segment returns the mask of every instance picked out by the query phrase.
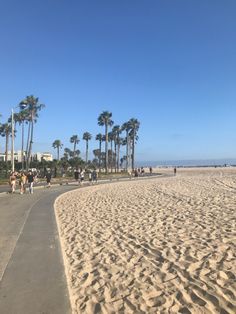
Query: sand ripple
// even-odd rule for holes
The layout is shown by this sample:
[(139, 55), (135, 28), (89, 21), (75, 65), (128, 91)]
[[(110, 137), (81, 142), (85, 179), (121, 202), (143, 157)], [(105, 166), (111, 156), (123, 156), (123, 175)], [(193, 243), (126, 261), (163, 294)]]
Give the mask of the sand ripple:
[(176, 177), (145, 180), (90, 187), (67, 193), (56, 200), (56, 210), (65, 262), (73, 313), (222, 313), (236, 313), (236, 221), (236, 178), (235, 173), (228, 173), (210, 172), (180, 174)]

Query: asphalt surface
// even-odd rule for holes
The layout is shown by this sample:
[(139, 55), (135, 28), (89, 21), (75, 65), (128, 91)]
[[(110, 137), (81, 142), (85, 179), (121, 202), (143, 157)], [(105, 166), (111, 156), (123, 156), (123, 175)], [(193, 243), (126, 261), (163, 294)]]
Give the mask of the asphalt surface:
[(0, 313), (5, 314), (67, 314), (71, 313), (70, 305), (65, 276), (64, 269), (53, 206), (55, 198), (62, 193), (76, 188), (72, 186), (59, 186), (48, 189), (41, 189), (35, 190), (34, 194), (21, 195), (17, 193), (12, 195), (6, 195), (0, 198)]

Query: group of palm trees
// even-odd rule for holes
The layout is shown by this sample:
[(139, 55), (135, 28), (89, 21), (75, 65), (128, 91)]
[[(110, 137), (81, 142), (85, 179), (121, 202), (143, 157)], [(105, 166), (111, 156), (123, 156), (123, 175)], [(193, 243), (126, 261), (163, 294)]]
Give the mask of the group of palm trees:
[[(130, 166), (134, 170), (135, 150), (135, 145), (138, 138), (137, 134), (139, 129), (140, 123), (137, 119), (133, 118), (121, 125), (114, 125), (112, 118), (112, 112), (104, 111), (98, 116), (98, 125), (104, 127), (104, 133), (97, 134), (95, 138), (99, 143), (99, 148), (94, 150), (93, 151), (95, 157), (94, 161), (100, 169), (104, 168), (107, 174), (109, 168), (118, 172), (121, 164), (125, 163), (126, 171)], [(18, 106), (20, 111), (14, 114), (14, 123), (18, 124), (21, 128), (21, 151), (22, 169), (28, 170), (30, 166), (32, 151), (34, 131), (34, 124), (36, 123), (39, 116), (39, 111), (46, 106), (40, 103), (38, 98), (31, 95), (22, 100)], [(12, 117), (10, 117), (6, 123), (0, 124), (0, 135), (5, 138), (5, 152), (6, 170), (9, 159), (8, 153), (9, 147), (9, 141), (12, 136)], [(72, 135), (69, 142), (73, 144), (73, 149), (65, 148), (64, 151), (64, 155), (61, 159), (67, 160), (72, 159), (79, 159), (80, 151), (77, 147), (80, 141), (79, 136), (77, 135)], [(92, 136), (89, 132), (85, 132), (82, 138), (86, 144), (86, 153), (85, 162), (86, 164), (91, 163), (88, 159), (89, 147), (89, 142), (92, 138)], [(60, 151), (64, 145), (59, 138), (52, 143), (52, 145), (57, 151), (57, 160), (60, 161)], [(122, 145), (126, 147), (126, 154), (120, 158), (120, 151)], [(27, 129), (26, 146), (25, 143), (25, 127), (27, 124)], [(105, 152), (102, 151), (102, 143), (105, 142)], [(107, 148), (110, 143), (110, 149)], [(124, 131), (125, 135), (121, 136)], [(13, 136), (15, 136), (15, 128), (14, 132)]]
[[(96, 135), (95, 139), (99, 142), (99, 148), (94, 150), (93, 151), (95, 158), (93, 161), (94, 164), (97, 158), (98, 162), (99, 172), (103, 167), (107, 173), (110, 166), (111, 171), (115, 168), (115, 172), (119, 172), (120, 165), (126, 162), (125, 167), (127, 171), (130, 165), (132, 169), (134, 169), (135, 153), (135, 145), (138, 138), (137, 134), (139, 129), (140, 123), (137, 119), (133, 118), (126, 122), (122, 125), (114, 125), (112, 118), (112, 113), (107, 111), (103, 111), (98, 118), (98, 125), (105, 127), (104, 134), (100, 133)], [(64, 155), (62, 159), (68, 160), (70, 158), (75, 158), (80, 156), (80, 150), (76, 149), (78, 144), (80, 140), (78, 135), (73, 135), (70, 139), (70, 141), (73, 145), (73, 150), (66, 148), (64, 150)], [(92, 138), (92, 135), (88, 132), (84, 132), (82, 139), (86, 141), (86, 156), (85, 161), (87, 165), (88, 163), (89, 142)], [(52, 144), (53, 148), (57, 149), (57, 159), (60, 160), (60, 150), (63, 146), (61, 140), (57, 139)], [(120, 159), (120, 149), (122, 145), (126, 145), (126, 154)], [(105, 152), (102, 151), (102, 143), (105, 142)], [(122, 132), (125, 132), (125, 136), (122, 138)], [(110, 149), (107, 148), (110, 142)], [(113, 127), (112, 128), (109, 133), (109, 128)], [(113, 143), (114, 145), (114, 151), (113, 148)]]
[[(29, 167), (31, 159), (33, 142), (34, 129), (34, 125), (37, 121), (40, 110), (46, 106), (40, 103), (38, 98), (30, 95), (21, 101), (17, 107), (21, 110), (15, 114), (14, 112), (13, 118), (15, 123), (21, 126), (21, 151), (22, 169), (26, 168), (27, 171)], [(10, 116), (8, 120), (4, 123), (0, 125), (0, 135), (5, 138), (5, 154), (6, 168), (8, 168), (8, 154), (9, 140), (11, 137), (16, 135), (16, 131), (14, 128), (14, 133), (12, 136), (12, 116)], [(25, 125), (29, 126), (28, 127), (27, 134), (26, 147), (25, 145)]]

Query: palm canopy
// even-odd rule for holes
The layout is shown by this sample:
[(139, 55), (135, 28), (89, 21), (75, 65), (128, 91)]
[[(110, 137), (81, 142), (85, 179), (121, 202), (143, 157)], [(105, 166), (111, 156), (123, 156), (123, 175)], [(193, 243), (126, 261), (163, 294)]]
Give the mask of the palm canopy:
[(54, 149), (55, 148), (62, 148), (63, 145), (60, 140), (55, 140), (52, 145)]
[(1, 124), (0, 127), (0, 134), (3, 138), (4, 137), (11, 133), (11, 125), (8, 123), (3, 123), (5, 124)]
[(85, 132), (83, 135), (83, 140), (88, 141), (92, 139), (92, 136), (89, 132)]
[(128, 121), (129, 129), (131, 132), (132, 136), (136, 137), (138, 131), (140, 126), (140, 122), (135, 118), (133, 118)]
[(103, 111), (99, 116), (98, 119), (98, 125), (101, 126), (112, 126), (114, 122), (112, 121), (111, 116), (112, 118), (112, 113), (107, 111)]
[(102, 141), (103, 139), (103, 134), (100, 133), (96, 135), (96, 140), (98, 141)]
[(70, 141), (71, 143), (78, 144), (80, 140), (79, 139), (78, 135), (73, 135), (72, 137), (71, 135)]
[(20, 102), (20, 106), (22, 109), (25, 108), (27, 108), (23, 110), (27, 110), (32, 114), (30, 115), (35, 116), (39, 110), (40, 111), (43, 107), (44, 109), (45, 105), (40, 103), (39, 102), (39, 98), (32, 95), (29, 96), (26, 96), (26, 98)]

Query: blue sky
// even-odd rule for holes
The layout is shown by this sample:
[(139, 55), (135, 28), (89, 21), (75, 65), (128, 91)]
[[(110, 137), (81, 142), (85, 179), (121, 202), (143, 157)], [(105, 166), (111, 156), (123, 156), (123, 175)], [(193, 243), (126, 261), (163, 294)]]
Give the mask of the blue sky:
[[(229, 158), (236, 158), (236, 40), (236, 0), (150, 0), (146, 1), (134, 0), (107, 1), (51, 0), (1, 0), (0, 5), (0, 112), (3, 116), (0, 121), (4, 122), (10, 114), (11, 107), (15, 106), (27, 95), (34, 94), (47, 106), (41, 113), (35, 131), (34, 151), (53, 151), (51, 144), (56, 139), (61, 139), (65, 147), (70, 147), (69, 141), (70, 135), (77, 134), (82, 137), (83, 132), (88, 131), (94, 135), (104, 130), (97, 123), (97, 117), (104, 110), (112, 111), (115, 124), (121, 124), (133, 116), (141, 122), (137, 147), (137, 160), (159, 160)], [(79, 149), (84, 152), (86, 144), (82, 140), (79, 145)], [(91, 141), (91, 150), (98, 147), (97, 142)], [(16, 148), (20, 148), (20, 135), (16, 141)], [(0, 150), (3, 150), (4, 141), (0, 138)]]

